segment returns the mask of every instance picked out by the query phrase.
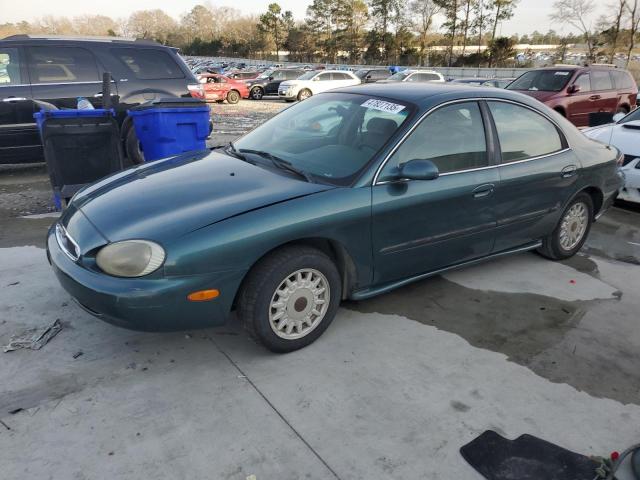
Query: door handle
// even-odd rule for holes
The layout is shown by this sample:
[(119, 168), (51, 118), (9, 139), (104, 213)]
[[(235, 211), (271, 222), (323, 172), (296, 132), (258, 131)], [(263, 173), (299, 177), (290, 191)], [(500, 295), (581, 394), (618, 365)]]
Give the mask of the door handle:
[(473, 190), (473, 194), (474, 198), (483, 198), (488, 196), (492, 194), (494, 190), (495, 186), (494, 184), (484, 184), (477, 187)]
[(25, 101), (28, 99), (24, 97), (7, 97), (9, 98), (5, 98), (1, 101), (5, 102), (24, 101)]
[(569, 178), (573, 176), (577, 173), (577, 167), (574, 165), (571, 165), (564, 167), (561, 172), (562, 179), (563, 178)]
[(588, 98), (591, 100), (597, 100), (601, 98), (601, 96), (599, 95), (592, 95)]

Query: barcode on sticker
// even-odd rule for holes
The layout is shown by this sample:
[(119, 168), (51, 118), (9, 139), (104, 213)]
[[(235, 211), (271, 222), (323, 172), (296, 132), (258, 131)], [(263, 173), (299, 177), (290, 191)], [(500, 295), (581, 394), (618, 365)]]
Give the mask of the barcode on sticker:
[(361, 104), (362, 107), (370, 108), (390, 113), (397, 113), (403, 110), (405, 106), (398, 104), (381, 100), (374, 99), (370, 99)]

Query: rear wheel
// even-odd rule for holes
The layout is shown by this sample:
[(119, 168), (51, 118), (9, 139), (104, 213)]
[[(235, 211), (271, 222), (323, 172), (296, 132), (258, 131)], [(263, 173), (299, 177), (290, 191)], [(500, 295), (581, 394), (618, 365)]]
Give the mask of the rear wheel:
[(240, 94), (236, 90), (232, 90), (230, 91), (229, 91), (226, 97), (228, 103), (231, 104), (237, 104), (240, 100)]
[(625, 115), (629, 113), (629, 109), (626, 106), (622, 105), (617, 108), (616, 113), (621, 113)]
[(129, 165), (139, 165), (145, 162), (144, 155), (141, 149), (139, 140), (138, 139), (133, 124), (130, 124), (126, 131), (125, 140), (125, 151)]
[(250, 93), (250, 97), (254, 100), (260, 100), (262, 99), (264, 95), (264, 90), (260, 87), (255, 87), (251, 89)]
[(593, 220), (593, 202), (590, 196), (585, 193), (580, 193), (571, 201), (564, 211), (556, 228), (549, 236), (543, 239), (543, 244), (538, 251), (545, 257), (555, 260), (560, 260), (568, 258), (574, 255), (581, 249), (589, 233)]
[(300, 349), (312, 343), (326, 330), (333, 319), (339, 306), (341, 293), (341, 278), (335, 265), (329, 257), (319, 250), (304, 246), (292, 246), (278, 250), (260, 261), (250, 272), (241, 289), (238, 304), (238, 314), (246, 330), (271, 351), (283, 353)]
[(312, 96), (312, 92), (308, 89), (304, 89), (300, 91), (297, 96), (298, 101), (302, 101)]

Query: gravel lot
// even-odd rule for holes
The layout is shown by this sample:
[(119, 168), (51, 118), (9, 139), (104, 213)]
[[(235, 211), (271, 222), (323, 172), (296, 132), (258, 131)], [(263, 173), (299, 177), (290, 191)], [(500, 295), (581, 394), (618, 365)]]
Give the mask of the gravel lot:
[[(627, 206), (613, 208), (596, 223), (583, 252), (569, 261), (553, 263), (530, 252), (432, 278), (367, 301), (345, 303), (328, 331), (311, 347), (286, 355), (272, 355), (247, 337), (232, 317), (227, 327), (190, 332), (155, 334), (126, 331), (101, 322), (78, 308), (56, 282), (44, 255), (43, 238), (52, 221), (48, 180), (43, 166), (1, 168), (0, 172), (0, 345), (6, 345), (14, 334), (61, 319), (63, 330), (42, 349), (0, 353), (0, 477), (4, 480), (49, 479), (242, 479), (391, 479), (477, 480), (481, 477), (460, 457), (459, 448), (489, 428), (511, 438), (528, 432), (580, 453), (602, 455), (640, 441), (640, 332), (638, 314), (640, 310), (640, 209)], [(224, 143), (265, 120), (289, 104), (269, 100), (213, 106), (214, 143)]]

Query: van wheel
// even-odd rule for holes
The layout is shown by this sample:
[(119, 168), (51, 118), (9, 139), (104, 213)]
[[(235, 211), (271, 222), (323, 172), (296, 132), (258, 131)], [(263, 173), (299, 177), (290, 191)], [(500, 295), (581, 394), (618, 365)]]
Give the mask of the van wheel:
[(629, 109), (625, 106), (619, 106), (616, 111), (616, 113), (621, 113), (625, 115), (629, 113)]
[(590, 196), (585, 193), (580, 193), (573, 199), (565, 209), (555, 230), (547, 237), (543, 239), (543, 244), (538, 250), (539, 253), (548, 258), (554, 260), (560, 260), (572, 257), (581, 249), (590, 231), (591, 226), (593, 222), (593, 202)]
[(144, 163), (145, 161), (144, 155), (141, 149), (140, 143), (137, 137), (133, 124), (129, 124), (125, 138), (125, 151), (128, 161), (132, 165), (139, 165)]
[(297, 96), (298, 101), (302, 101), (312, 96), (312, 92), (308, 89), (304, 89), (300, 91)]
[(237, 104), (240, 100), (240, 95), (236, 90), (232, 90), (227, 93), (227, 94), (226, 98), (228, 103), (231, 104)]
[(254, 87), (250, 92), (250, 97), (254, 100), (260, 100), (264, 97), (264, 92), (262, 88), (260, 87)]
[(336, 314), (340, 302), (341, 292), (341, 278), (333, 261), (321, 251), (305, 246), (293, 246), (280, 249), (269, 255), (256, 264), (250, 272), (241, 289), (238, 302), (238, 315), (246, 330), (271, 351), (281, 353), (297, 350), (314, 342), (326, 330)]

